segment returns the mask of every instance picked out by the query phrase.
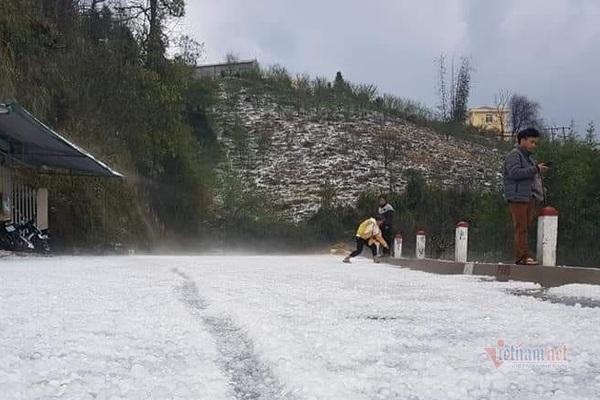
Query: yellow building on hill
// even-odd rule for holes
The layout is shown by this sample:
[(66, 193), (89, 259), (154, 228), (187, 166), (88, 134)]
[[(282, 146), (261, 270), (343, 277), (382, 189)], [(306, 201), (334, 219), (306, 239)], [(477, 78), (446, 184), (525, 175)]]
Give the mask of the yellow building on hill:
[(482, 130), (492, 132), (503, 136), (510, 135), (509, 122), (509, 109), (505, 107), (498, 108), (496, 107), (483, 106), (481, 107), (476, 107), (468, 109), (468, 121), (469, 125)]

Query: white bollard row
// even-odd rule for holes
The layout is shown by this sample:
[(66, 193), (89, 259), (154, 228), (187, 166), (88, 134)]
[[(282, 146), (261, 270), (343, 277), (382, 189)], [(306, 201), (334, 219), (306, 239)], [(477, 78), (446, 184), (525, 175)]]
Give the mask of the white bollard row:
[[(556, 256), (559, 212), (554, 207), (545, 207), (540, 211), (538, 219), (537, 242), (537, 257), (541, 265), (548, 266), (556, 266)], [(468, 259), (468, 236), (469, 225), (466, 221), (461, 221), (456, 224), (455, 239), (455, 262), (467, 263)], [(417, 231), (416, 236), (416, 247), (415, 254), (417, 259), (424, 259), (426, 252), (426, 232), (422, 229)], [(402, 237), (399, 233), (395, 238), (394, 243), (394, 258), (402, 258)]]

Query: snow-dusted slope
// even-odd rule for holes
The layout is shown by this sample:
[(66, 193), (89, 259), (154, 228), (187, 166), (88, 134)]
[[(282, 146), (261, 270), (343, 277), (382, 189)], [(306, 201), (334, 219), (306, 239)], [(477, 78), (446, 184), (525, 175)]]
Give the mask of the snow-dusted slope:
[[(0, 398), (15, 399), (309, 399), (600, 399), (600, 342), (593, 338), (600, 321), (600, 309), (573, 307), (507, 293), (507, 289), (534, 288), (534, 284), (489, 282), (468, 276), (442, 276), (372, 264), (365, 259), (348, 266), (330, 256), (273, 257), (162, 257), (64, 258), (6, 260), (0, 261)], [(495, 347), (501, 339), (506, 346), (566, 346), (567, 362), (517, 364), (505, 361), (496, 368), (486, 350)]]
[[(228, 155), (229, 167), (284, 204), (287, 216), (297, 220), (308, 218), (319, 208), (321, 190), (326, 184), (334, 188), (337, 202), (344, 205), (355, 205), (359, 193), (370, 190), (379, 192), (398, 191), (405, 187), (408, 170), (418, 171), (431, 182), (447, 187), (458, 185), (487, 188), (500, 185), (501, 153), (495, 148), (443, 135), (398, 118), (388, 118), (383, 123), (381, 114), (372, 112), (364, 113), (318, 114), (314, 111), (298, 112), (291, 107), (285, 107), (266, 96), (249, 95), (243, 89), (238, 93), (229, 91), (224, 94), (214, 114), (220, 129), (220, 138)], [(384, 146), (393, 150), (384, 152)]]

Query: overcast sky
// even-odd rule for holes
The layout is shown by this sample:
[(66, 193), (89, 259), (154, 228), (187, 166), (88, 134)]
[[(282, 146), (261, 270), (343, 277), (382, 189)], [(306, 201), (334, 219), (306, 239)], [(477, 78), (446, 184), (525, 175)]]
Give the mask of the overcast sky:
[(540, 102), (544, 119), (555, 125), (568, 124), (573, 117), (580, 132), (593, 119), (600, 128), (600, 0), (301, 0), (187, 0), (187, 16), (178, 29), (206, 44), (206, 62), (221, 62), (227, 52), (232, 52), (244, 59), (257, 58), (262, 65), (282, 64), (292, 72), (327, 76), (332, 79), (338, 69), (350, 81), (376, 84), (380, 90), (435, 106), (436, 71), (433, 60), (443, 52), (449, 57), (470, 56), (475, 67), (470, 105), (492, 105), (497, 90), (506, 89), (524, 94)]

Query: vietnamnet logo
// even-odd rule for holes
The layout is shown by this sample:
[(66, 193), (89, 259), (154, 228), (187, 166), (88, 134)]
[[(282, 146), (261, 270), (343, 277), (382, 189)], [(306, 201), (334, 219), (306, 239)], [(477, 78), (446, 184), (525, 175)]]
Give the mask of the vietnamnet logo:
[(507, 345), (503, 339), (497, 340), (497, 346), (483, 348), (496, 368), (500, 368), (504, 364), (517, 366), (532, 365), (546, 366), (559, 365), (563, 365), (567, 363), (567, 346), (563, 344), (558, 346), (523, 346), (522, 344), (514, 345)]

